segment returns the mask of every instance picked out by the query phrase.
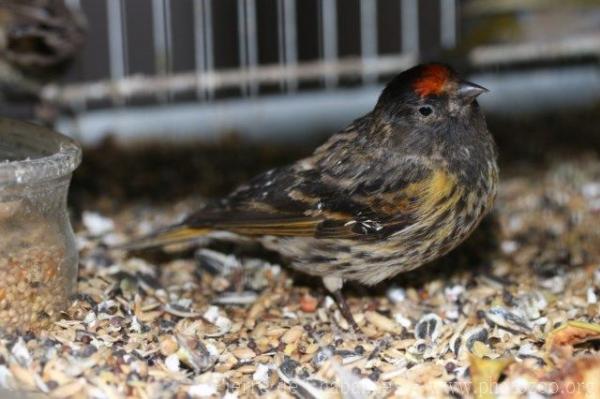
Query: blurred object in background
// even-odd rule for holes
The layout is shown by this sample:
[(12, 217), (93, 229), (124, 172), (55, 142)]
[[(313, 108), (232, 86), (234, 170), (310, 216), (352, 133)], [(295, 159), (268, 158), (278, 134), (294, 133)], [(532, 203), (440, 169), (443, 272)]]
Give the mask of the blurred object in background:
[(85, 17), (74, 5), (76, 3), (60, 0), (0, 0), (0, 81), (3, 97), (13, 97), (38, 98), (42, 85), (60, 77), (78, 54), (84, 43), (85, 33)]
[(568, 1), (552, 0), (548, 1), (532, 0), (515, 1), (472, 0), (464, 2), (461, 47), (469, 50), (468, 59), (473, 66), (484, 66), (513, 65), (517, 63), (535, 63), (573, 59), (597, 59), (600, 55), (600, 2), (596, 0), (572, 0)]

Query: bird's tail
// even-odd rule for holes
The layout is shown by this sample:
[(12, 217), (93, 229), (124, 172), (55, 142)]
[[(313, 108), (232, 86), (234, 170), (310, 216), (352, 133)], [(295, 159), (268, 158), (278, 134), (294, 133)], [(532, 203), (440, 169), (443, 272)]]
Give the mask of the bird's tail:
[(137, 250), (155, 247), (159, 247), (171, 244), (181, 243), (193, 240), (209, 233), (212, 229), (208, 228), (196, 228), (183, 224), (177, 224), (179, 225), (170, 226), (121, 245), (114, 246), (113, 249), (132, 250)]

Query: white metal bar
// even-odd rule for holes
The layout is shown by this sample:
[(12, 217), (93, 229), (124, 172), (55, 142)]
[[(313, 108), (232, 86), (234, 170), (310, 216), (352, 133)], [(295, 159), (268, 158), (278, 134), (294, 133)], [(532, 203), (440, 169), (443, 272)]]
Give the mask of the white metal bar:
[[(284, 14), (285, 32), (285, 45), (286, 63), (287, 65), (296, 66), (298, 61), (297, 23), (296, 6), (296, 0), (284, 0), (285, 2)], [(297, 90), (298, 85), (298, 81), (294, 76), (287, 79), (288, 90), (293, 92)]]
[[(256, 5), (255, 0), (245, 0), (246, 10), (245, 14), (246, 20), (246, 30), (247, 52), (247, 58), (248, 72), (252, 75), (258, 64), (258, 45), (256, 13)], [(258, 93), (258, 83), (251, 79), (249, 87), (250, 96), (256, 96)]]
[[(193, 13), (194, 43), (194, 51), (195, 69), (199, 79), (201, 78), (202, 74), (206, 70), (205, 51), (205, 30), (203, 12), (204, 14), (203, 0), (193, 0)], [(199, 99), (206, 99), (206, 92), (200, 89), (201, 83), (197, 82), (197, 95)]]
[[(277, 6), (278, 8), (278, 28), (279, 50), (279, 62), (283, 65), (296, 65), (298, 56), (297, 43), (296, 8), (296, 0), (278, 0)], [(282, 83), (288, 92), (295, 92), (297, 89), (298, 81), (292, 77), (286, 80), (282, 80)]]
[(157, 74), (166, 74), (166, 52), (165, 29), (164, 6), (164, 0), (152, 0), (153, 34), (153, 40), (155, 60), (155, 66)]
[(163, 7), (164, 5), (164, 13), (165, 29), (164, 36), (165, 34), (166, 54), (166, 73), (168, 74), (172, 72), (173, 68), (172, 37), (172, 30), (171, 7), (171, 0), (164, 0)]
[(122, 20), (123, 15), (122, 10), (121, 0), (108, 0), (106, 4), (107, 6), (108, 31), (109, 51), (109, 57), (110, 75), (113, 80), (122, 79), (126, 73), (125, 53), (124, 42), (125, 44)]
[(125, 75), (129, 75), (129, 59), (128, 38), (127, 17), (127, 13), (125, 5), (125, 0), (120, 0), (121, 12), (121, 26), (122, 38), (124, 71)]
[[(284, 17), (285, 7), (284, 0), (277, 0), (277, 16), (278, 38), (278, 58), (280, 65), (286, 65), (285, 42), (285, 24)], [(280, 89), (286, 89), (286, 82), (282, 79), (280, 83)]]
[(441, 47), (447, 49), (454, 48), (456, 44), (456, 33), (457, 29), (456, 24), (456, 0), (440, 0), (440, 14)]
[[(245, 72), (248, 64), (247, 52), (246, 29), (246, 21), (244, 0), (237, 0), (237, 11), (238, 33), (238, 57), (241, 70)], [(248, 95), (248, 84), (242, 84), (240, 88), (244, 96)]]
[[(337, 18), (337, 0), (321, 0), (321, 43), (322, 55), (325, 65), (335, 62), (338, 55), (338, 51)], [(337, 77), (333, 71), (328, 71), (325, 75), (324, 79), (326, 88), (334, 88), (338, 81)]]
[[(203, 12), (204, 21), (203, 19), (205, 44), (204, 48), (205, 72), (212, 72), (214, 68), (214, 56), (213, 33), (212, 5), (212, 0), (203, 0)], [(210, 89), (208, 92), (208, 98), (213, 100), (214, 96), (214, 90)]]
[(377, 55), (377, 48), (378, 44), (377, 39), (377, 5), (375, 0), (361, 0), (360, 5), (360, 18), (361, 40), (361, 54), (364, 66), (363, 77), (363, 82), (369, 84), (376, 82), (377, 77), (372, 71), (372, 65)]
[(574, 35), (566, 38), (555, 41), (545, 42), (530, 42), (514, 44), (502, 44), (478, 46), (472, 49), (468, 57), (469, 62), (473, 65), (479, 67), (483, 66), (506, 65), (539, 61), (554, 61), (576, 57), (580, 58), (588, 56), (597, 58), (600, 53), (600, 33), (591, 33), (589, 34)]
[[(195, 72), (177, 74), (164, 76), (147, 76), (133, 75), (117, 81), (110, 80), (90, 83), (74, 84), (62, 86), (56, 85), (47, 85), (42, 92), (42, 97), (47, 101), (67, 106), (73, 106), (86, 101), (121, 97), (125, 99), (134, 97), (165, 93), (186, 93), (192, 91), (200, 80), (202, 90), (212, 90), (245, 86), (252, 81), (262, 84), (276, 84), (282, 80), (293, 78), (302, 81), (318, 80), (332, 74), (335, 78), (347, 76), (361, 76), (363, 69), (363, 60), (359, 57), (348, 57), (341, 59), (337, 59), (332, 62), (323, 60), (292, 65), (270, 65), (258, 66), (253, 74), (241, 73), (240, 69), (221, 70), (205, 73), (200, 79)], [(377, 74), (389, 74), (405, 69), (416, 61), (413, 53), (397, 55), (380, 56), (373, 62), (373, 72)]]
[[(156, 74), (164, 76), (170, 74), (172, 65), (171, 48), (170, 0), (152, 0), (153, 32), (153, 38), (155, 57), (155, 62)], [(171, 95), (168, 91), (159, 96), (160, 102), (166, 102)]]
[(419, 53), (419, 23), (418, 0), (401, 0), (401, 34), (402, 52), (406, 52)]
[[(163, 0), (152, 0), (152, 15), (153, 37), (154, 53), (155, 71), (157, 75), (166, 75), (166, 45), (164, 31), (165, 33), (164, 7)], [(166, 101), (166, 93), (161, 93), (157, 98), (162, 102)]]
[(203, 73), (212, 71), (214, 65), (213, 58), (212, 33), (212, 19), (211, 0), (193, 0), (194, 24), (195, 68), (198, 75), (197, 90), (197, 96), (201, 99), (212, 99), (214, 96), (214, 92), (201, 89), (202, 84), (200, 81), (204, 75)]
[[(159, 75), (168, 75), (171, 70), (170, 39), (170, 0), (153, 0), (152, 3), (153, 27), (153, 33), (155, 57), (155, 61), (156, 73)], [(166, 101), (168, 98), (168, 92), (159, 97), (161, 101)]]

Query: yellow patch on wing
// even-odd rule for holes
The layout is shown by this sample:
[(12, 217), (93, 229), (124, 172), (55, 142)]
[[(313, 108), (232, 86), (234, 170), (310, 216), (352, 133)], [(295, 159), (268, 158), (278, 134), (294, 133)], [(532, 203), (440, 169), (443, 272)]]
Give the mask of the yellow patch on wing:
[(434, 205), (450, 194), (455, 188), (457, 183), (455, 177), (451, 175), (444, 171), (437, 169), (433, 173), (429, 183), (426, 195), (427, 201)]
[[(462, 193), (456, 186), (457, 182), (454, 176), (438, 169), (433, 173), (424, 205), (423, 205), (425, 213), (434, 219), (456, 206)], [(435, 235), (437, 239), (443, 239), (451, 234), (455, 226), (453, 223), (449, 223), (450, 217), (447, 222), (437, 227)]]
[(411, 184), (407, 189), (407, 193), (411, 196), (417, 199), (416, 203), (417, 211), (422, 215), (432, 215), (441, 213), (445, 211), (456, 204), (460, 197), (462, 191), (456, 189), (457, 183), (456, 177), (440, 169), (435, 169), (427, 178), (419, 182)]

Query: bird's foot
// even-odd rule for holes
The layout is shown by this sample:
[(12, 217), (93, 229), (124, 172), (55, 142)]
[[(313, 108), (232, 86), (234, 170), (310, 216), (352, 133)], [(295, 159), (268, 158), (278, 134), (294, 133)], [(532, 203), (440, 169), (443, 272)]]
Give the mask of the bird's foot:
[(341, 313), (344, 318), (350, 325), (356, 334), (362, 333), (361, 332), (360, 328), (354, 319), (350, 307), (349, 307), (345, 298), (342, 293), (340, 288), (332, 293), (337, 303)]
[(337, 303), (341, 313), (344, 318), (349, 324), (351, 326), (355, 333), (361, 333), (361, 331), (353, 316), (351, 311), (342, 293), (343, 281), (341, 277), (333, 275), (329, 275), (322, 278), (324, 285), (327, 289), (334, 297), (334, 298)]

